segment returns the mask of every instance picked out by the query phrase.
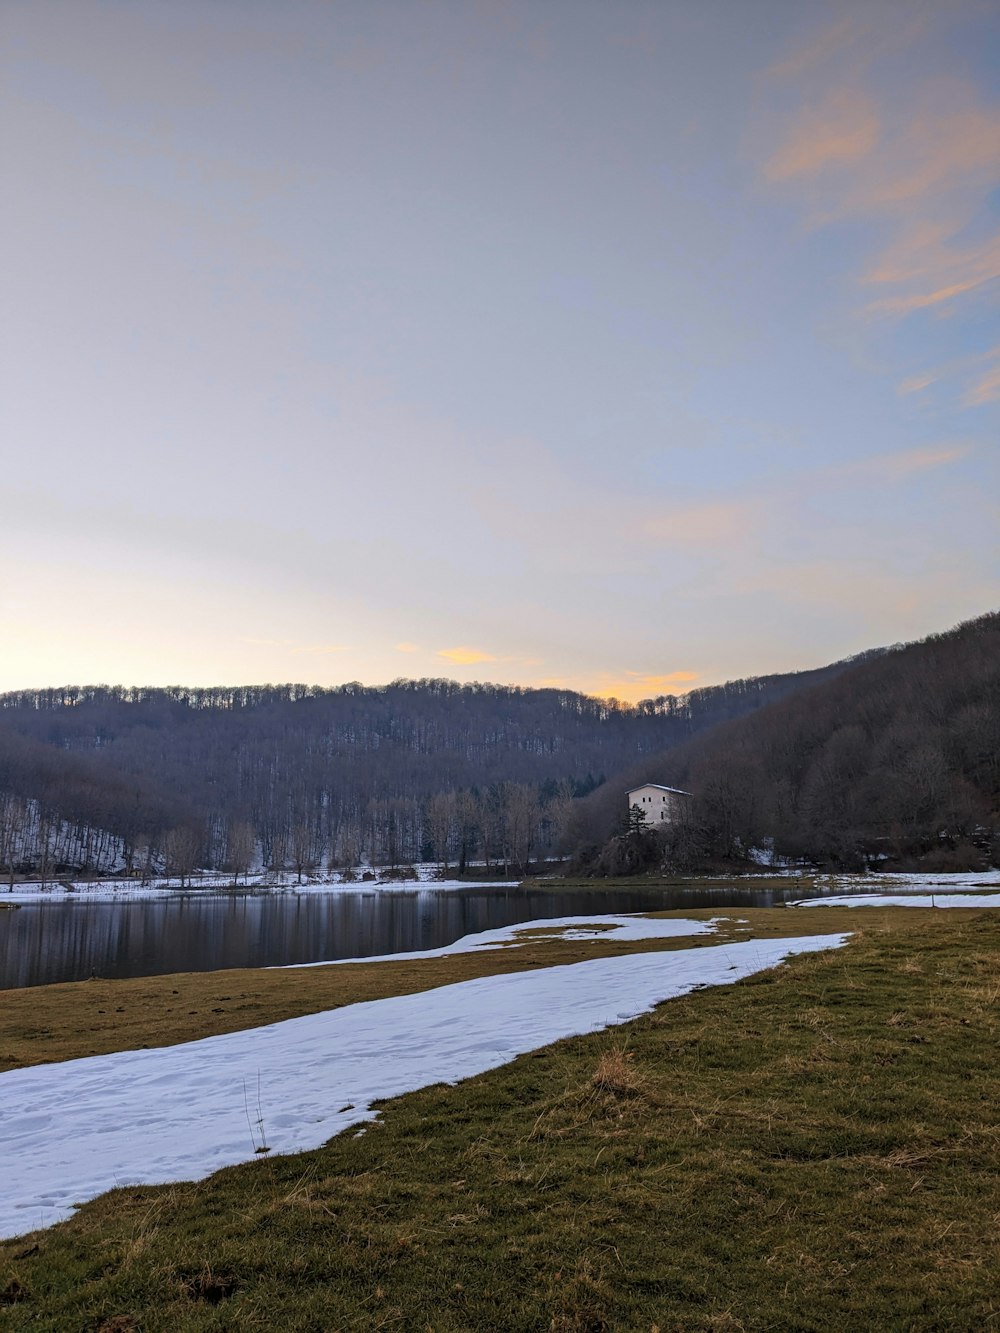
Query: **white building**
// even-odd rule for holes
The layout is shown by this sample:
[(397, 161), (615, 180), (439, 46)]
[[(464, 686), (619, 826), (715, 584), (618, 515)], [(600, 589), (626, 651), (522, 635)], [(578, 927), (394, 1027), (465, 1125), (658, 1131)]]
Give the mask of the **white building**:
[(650, 825), (673, 822), (681, 817), (686, 801), (690, 799), (691, 793), (663, 785), (650, 783), (628, 791), (627, 796), (629, 809), (635, 806), (641, 810)]

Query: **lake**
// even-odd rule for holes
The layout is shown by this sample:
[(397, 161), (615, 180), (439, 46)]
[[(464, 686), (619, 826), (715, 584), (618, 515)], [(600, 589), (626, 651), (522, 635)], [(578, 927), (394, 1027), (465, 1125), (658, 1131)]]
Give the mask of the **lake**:
[(151, 900), (88, 901), (67, 896), (0, 911), (0, 989), (26, 987), (91, 977), (135, 977), (177, 972), (281, 965), (413, 951), (445, 946), (465, 935), (535, 919), (687, 908), (766, 907), (810, 894), (792, 880), (787, 888), (755, 887), (751, 881), (708, 889), (695, 886), (662, 890), (525, 889), (483, 885), (455, 891), (423, 887), (412, 891), (250, 892), (172, 892)]

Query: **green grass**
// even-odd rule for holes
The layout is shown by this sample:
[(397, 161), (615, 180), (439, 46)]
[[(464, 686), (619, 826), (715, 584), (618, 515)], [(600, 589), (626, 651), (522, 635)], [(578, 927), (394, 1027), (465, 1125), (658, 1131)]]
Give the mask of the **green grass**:
[[(386, 1104), (379, 1124), (302, 1156), (258, 1160), (195, 1184), (117, 1191), (91, 1203), (60, 1227), (0, 1246), (0, 1329), (101, 1330), (106, 1333), (231, 1329), (578, 1330), (981, 1330), (1000, 1324), (1000, 1079), (997, 1068), (1000, 917), (991, 913), (853, 910), (850, 921), (861, 933), (842, 951), (800, 957), (769, 973), (666, 1003), (650, 1016), (604, 1034), (572, 1039), (453, 1087), (437, 1086)], [(752, 914), (762, 933), (780, 916), (802, 933), (829, 929), (820, 910)]]

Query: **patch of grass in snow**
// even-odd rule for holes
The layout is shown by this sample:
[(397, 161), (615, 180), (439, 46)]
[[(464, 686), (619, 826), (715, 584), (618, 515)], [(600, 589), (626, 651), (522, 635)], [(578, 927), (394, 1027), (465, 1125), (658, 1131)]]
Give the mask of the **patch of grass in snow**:
[[(257, 1160), (196, 1184), (114, 1191), (55, 1229), (0, 1246), (0, 1290), (13, 1293), (0, 1315), (5, 1330), (134, 1329), (155, 1333), (216, 1329), (590, 1330), (982, 1329), (998, 1320), (1000, 1177), (997, 1050), (1000, 913), (900, 911), (851, 914), (856, 937), (842, 951), (798, 956), (775, 971), (673, 1000), (615, 1032), (571, 1039), (454, 1086), (441, 1085), (389, 1102), (361, 1139), (346, 1133), (314, 1153)], [(801, 931), (805, 913), (787, 912)]]

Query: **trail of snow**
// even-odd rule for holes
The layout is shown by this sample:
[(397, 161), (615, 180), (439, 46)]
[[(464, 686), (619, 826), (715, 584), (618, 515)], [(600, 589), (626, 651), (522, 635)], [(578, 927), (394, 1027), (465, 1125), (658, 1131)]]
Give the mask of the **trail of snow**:
[(280, 965), (280, 970), (287, 970), (358, 963), (395, 962), (438, 958), (460, 953), (522, 946), (549, 938), (572, 941), (605, 939), (615, 942), (684, 937), (712, 933), (717, 919), (705, 922), (683, 919), (658, 919), (634, 915), (594, 915), (539, 919), (523, 922), (465, 936), (448, 945), (426, 950), (371, 956), (341, 958), (301, 964)]
[(1000, 907), (1000, 894), (967, 892), (963, 893), (945, 893), (930, 894), (925, 893), (881, 894), (856, 894), (799, 900), (789, 905), (795, 907), (837, 906), (842, 907), (864, 907), (868, 906), (883, 907), (895, 906), (929, 908), (961, 908), (972, 909)]
[(739, 943), (596, 960), (463, 982), (422, 993), (361, 1003), (264, 1027), (160, 1049), (125, 1052), (0, 1074), (0, 1103), (3, 1119), (0, 1147), (0, 1237), (12, 1237), (70, 1216), (75, 1206), (117, 1185), (162, 1183), (203, 1177), (222, 1167), (251, 1159), (259, 1143), (258, 1114), (273, 1152), (287, 1153), (316, 1148), (347, 1127), (374, 1119), (371, 1103), (442, 1081), (452, 1083), (499, 1066), (524, 1053), (569, 1036), (597, 1031), (646, 1013), (659, 1002), (699, 986), (731, 983), (795, 954), (841, 946), (848, 937), (840, 934)]
[[(908, 894), (916, 893), (937, 894), (939, 890), (948, 893), (980, 892), (991, 889), (1000, 890), (1000, 868), (986, 871), (945, 873), (881, 872), (872, 874), (816, 875), (814, 885), (827, 887), (831, 894), (849, 893), (853, 899), (867, 891), (871, 895), (883, 895), (887, 893)], [(818, 903), (824, 899), (810, 899)]]

